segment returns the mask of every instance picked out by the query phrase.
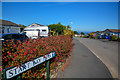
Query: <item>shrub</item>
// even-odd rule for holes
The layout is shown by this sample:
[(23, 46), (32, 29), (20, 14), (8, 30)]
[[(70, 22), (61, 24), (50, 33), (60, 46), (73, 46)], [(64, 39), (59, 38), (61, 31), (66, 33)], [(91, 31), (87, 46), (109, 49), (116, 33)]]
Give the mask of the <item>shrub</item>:
[[(53, 51), (57, 52), (56, 53), (56, 54), (55, 58), (51, 59), (50, 62), (50, 69), (51, 69), (55, 70), (58, 65), (57, 63), (59, 62), (63, 62), (69, 55), (70, 57), (70, 51), (71, 53), (74, 44), (72, 42), (71, 36), (66, 36), (60, 35), (62, 36), (56, 36), (45, 38), (33, 40), (29, 39), (22, 43), (19, 40), (15, 45), (14, 40), (3, 42), (2, 51), (2, 67), (3, 69), (14, 66), (19, 66), (28, 61), (34, 60), (33, 59), (47, 54)], [(28, 79), (35, 78), (41, 78), (46, 71), (45, 63), (42, 64), (37, 66), (37, 67), (32, 68), (32, 69), (27, 71), (22, 74), (22, 78), (30, 78)]]
[(120, 42), (120, 38), (118, 38), (119, 43)]
[(112, 39), (113, 41), (117, 40), (117, 36), (116, 35), (112, 35), (111, 37), (111, 41)]

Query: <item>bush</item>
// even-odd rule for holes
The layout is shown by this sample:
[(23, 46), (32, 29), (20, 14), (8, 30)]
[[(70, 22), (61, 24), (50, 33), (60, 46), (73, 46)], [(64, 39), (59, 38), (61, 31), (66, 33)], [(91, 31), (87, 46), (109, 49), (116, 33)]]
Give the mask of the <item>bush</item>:
[(113, 41), (117, 40), (117, 36), (116, 35), (112, 35), (111, 37), (111, 41), (112, 39)]
[(120, 38), (118, 38), (119, 43), (120, 42)]
[[(22, 43), (19, 40), (15, 45), (14, 40), (10, 41), (3, 42), (2, 51), (2, 67), (3, 69), (14, 66), (19, 66), (28, 61), (34, 60), (33, 59), (47, 54), (53, 51), (57, 52), (56, 53), (56, 54), (55, 58), (51, 59), (50, 62), (50, 69), (51, 69), (55, 70), (58, 65), (57, 63), (59, 62), (63, 62), (70, 54), (70, 53), (72, 50), (74, 44), (72, 42), (71, 36), (66, 36), (60, 35), (62, 36), (56, 36), (45, 38), (33, 40), (29, 39)], [(30, 78), (28, 79), (35, 78), (41, 78), (46, 71), (45, 63), (42, 64), (27, 71), (22, 74), (22, 78)]]

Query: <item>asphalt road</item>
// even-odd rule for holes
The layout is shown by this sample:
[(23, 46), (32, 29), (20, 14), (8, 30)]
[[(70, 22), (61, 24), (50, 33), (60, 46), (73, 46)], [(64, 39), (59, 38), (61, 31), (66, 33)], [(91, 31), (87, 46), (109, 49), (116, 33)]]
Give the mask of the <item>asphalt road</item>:
[(79, 40), (74, 39), (73, 41), (75, 44), (74, 48), (73, 49), (72, 56), (72, 60), (70, 60), (70, 65), (67, 67), (66, 68), (64, 71), (60, 71), (57, 76), (57, 78), (112, 78), (112, 77), (109, 71), (105, 65), (101, 62), (102, 61), (98, 59), (88, 48), (78, 41)]
[[(88, 50), (91, 50), (103, 63), (107, 66), (111, 73), (114, 78), (118, 78), (118, 44), (120, 44), (120, 42), (111, 41), (105, 40), (98, 40), (86, 38), (78, 38), (77, 36), (77, 39), (87, 47), (90, 49)], [(119, 76), (120, 78), (120, 75)]]

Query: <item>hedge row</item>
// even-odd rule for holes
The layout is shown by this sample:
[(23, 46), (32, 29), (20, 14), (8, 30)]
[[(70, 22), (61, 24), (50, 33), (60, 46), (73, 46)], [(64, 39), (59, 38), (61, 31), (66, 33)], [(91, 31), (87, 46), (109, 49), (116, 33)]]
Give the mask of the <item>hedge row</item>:
[[(60, 35), (62, 36), (55, 36), (46, 38), (38, 39), (35, 40), (29, 39), (23, 42), (17, 41), (17, 43), (14, 42), (14, 40), (3, 42), (2, 51), (2, 67), (3, 69), (14, 66), (19, 66), (28, 61), (34, 60), (33, 59), (38, 57), (43, 56), (53, 51), (57, 52), (56, 53), (56, 54), (55, 58), (51, 59), (50, 62), (50, 69), (54, 71), (58, 65), (57, 63), (65, 61), (65, 60), (70, 54), (70, 53), (72, 50), (74, 43), (73, 45), (72, 40), (70, 36), (66, 36)], [(35, 67), (28, 71), (22, 74), (22, 78), (27, 78), (31, 79), (36, 78), (42, 78), (44, 74), (45, 72), (46, 74), (46, 66), (44, 62), (43, 64), (39, 65), (36, 67)]]

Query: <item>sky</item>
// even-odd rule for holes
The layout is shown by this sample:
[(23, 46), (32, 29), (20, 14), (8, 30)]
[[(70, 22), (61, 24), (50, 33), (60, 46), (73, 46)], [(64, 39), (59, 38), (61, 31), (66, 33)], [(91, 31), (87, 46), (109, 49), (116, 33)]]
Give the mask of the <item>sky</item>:
[(109, 28), (110, 29), (117, 29), (118, 27), (118, 2), (2, 2), (2, 19), (4, 20), (8, 20), (16, 23), (17, 24), (22, 24), (27, 26), (33, 23), (36, 23), (44, 25), (55, 24), (56, 24), (59, 22), (64, 25), (70, 25), (71, 29), (75, 31), (82, 32), (88, 32), (99, 31), (104, 30)]

